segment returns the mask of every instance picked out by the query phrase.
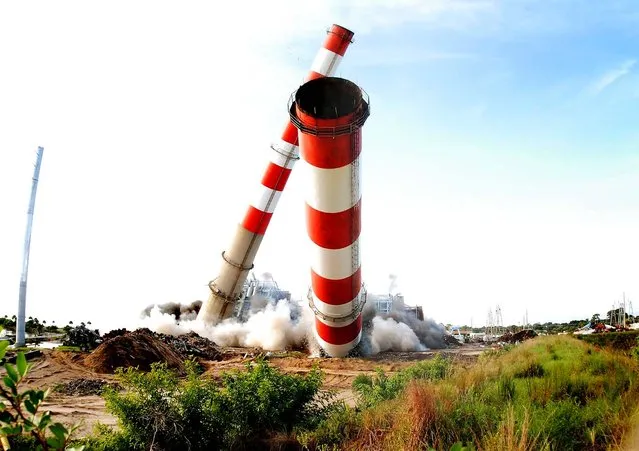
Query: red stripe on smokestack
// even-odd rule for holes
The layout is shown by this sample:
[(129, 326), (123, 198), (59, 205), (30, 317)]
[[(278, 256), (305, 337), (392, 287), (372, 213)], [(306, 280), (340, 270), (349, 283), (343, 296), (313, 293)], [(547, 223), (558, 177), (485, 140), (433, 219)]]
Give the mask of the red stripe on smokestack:
[(324, 248), (331, 249), (340, 249), (350, 245), (358, 238), (361, 230), (361, 219), (359, 214), (361, 202), (361, 198), (355, 206), (350, 209), (336, 213), (326, 213), (315, 209), (307, 204), (306, 207), (306, 216), (308, 235), (315, 244)]
[(246, 214), (242, 222), (242, 226), (246, 229), (253, 233), (262, 235), (265, 233), (273, 213), (268, 213), (257, 209), (251, 206), (247, 210)]
[(331, 356), (344, 356), (359, 343), (361, 335), (361, 275), (358, 239), (361, 231), (361, 202), (359, 174), (360, 170), (359, 157), (361, 150), (361, 128), (369, 114), (369, 107), (360, 88), (350, 81), (339, 78), (323, 78), (306, 82), (297, 92), (290, 110), (292, 121), (299, 130), (300, 154), (309, 168), (308, 181), (311, 187), (307, 196), (307, 232), (313, 244), (313, 262), (311, 266), (313, 299), (316, 316), (315, 331), (320, 346)]
[(333, 25), (328, 31), (328, 35), (324, 44), (324, 48), (338, 54), (343, 57), (355, 33), (337, 25)]
[(283, 191), (292, 169), (287, 169), (277, 165), (277, 164), (271, 162), (268, 165), (264, 173), (262, 180), (262, 185), (268, 188), (280, 191)]
[(357, 338), (362, 328), (362, 319), (361, 314), (351, 323), (342, 327), (338, 327), (328, 326), (317, 318), (315, 318), (315, 328), (318, 336), (324, 341), (333, 345), (341, 345), (350, 343)]
[(360, 291), (362, 281), (361, 274), (361, 266), (354, 274), (346, 278), (337, 280), (324, 278), (311, 269), (311, 281), (314, 293), (317, 298), (323, 302), (333, 305), (342, 305), (352, 301), (358, 295)]

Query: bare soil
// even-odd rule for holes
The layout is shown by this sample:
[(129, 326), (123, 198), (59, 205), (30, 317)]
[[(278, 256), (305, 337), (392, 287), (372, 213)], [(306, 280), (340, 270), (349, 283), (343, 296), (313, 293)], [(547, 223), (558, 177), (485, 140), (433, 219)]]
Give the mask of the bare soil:
[[(234, 348), (226, 348), (222, 350), (221, 360), (200, 360), (206, 375), (217, 378), (225, 371), (243, 368), (258, 355), (263, 355), (273, 365), (290, 374), (306, 374), (316, 363), (325, 373), (324, 389), (336, 390), (338, 398), (352, 405), (356, 402), (351, 387), (353, 380), (360, 374), (373, 374), (376, 368), (381, 368), (390, 375), (418, 361), (433, 358), (437, 352), (452, 356), (462, 364), (474, 362), (485, 348), (475, 344), (467, 344), (460, 347), (435, 351), (413, 352), (394, 352), (382, 353), (370, 358), (312, 358), (298, 352), (286, 353), (265, 353), (256, 349)], [(113, 426), (116, 425), (116, 419), (106, 411), (104, 401), (100, 395), (94, 394), (85, 395), (83, 390), (70, 390), (57, 391), (52, 388), (64, 384), (65, 388), (88, 385), (95, 385), (117, 382), (112, 374), (99, 373), (93, 370), (92, 359), (87, 358), (90, 354), (49, 350), (43, 350), (43, 355), (30, 361), (32, 368), (25, 380), (25, 387), (42, 389), (51, 388), (51, 393), (45, 405), (52, 413), (56, 420), (69, 425), (80, 422), (81, 426), (78, 431), (78, 437), (89, 434), (97, 422)]]

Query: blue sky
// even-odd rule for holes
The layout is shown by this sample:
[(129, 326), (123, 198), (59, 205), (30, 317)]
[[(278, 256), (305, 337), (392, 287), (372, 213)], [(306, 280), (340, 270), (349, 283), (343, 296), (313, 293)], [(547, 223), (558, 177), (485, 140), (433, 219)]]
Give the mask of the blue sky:
[[(330, 24), (337, 23), (355, 31), (355, 39), (337, 73), (360, 84), (371, 96), (372, 115), (364, 127), (362, 271), (371, 292), (385, 292), (392, 272), (409, 303), (423, 304), (426, 313), (441, 322), (484, 324), (488, 309), (500, 303), (506, 322), (516, 323), (528, 309), (530, 321), (563, 320), (604, 312), (624, 292), (632, 298), (639, 296), (639, 130), (639, 6), (633, 1), (588, 2), (573, 0), (533, 1), (356, 1), (346, 2), (236, 2), (225, 10), (208, 2), (113, 2), (100, 7), (79, 2), (52, 5), (45, 2), (0, 5), (0, 141), (0, 213), (4, 223), (0, 237), (0, 310), (11, 315), (16, 310), (22, 243), (34, 152), (39, 144), (45, 147), (33, 236), (28, 315), (90, 320), (106, 329), (126, 323), (151, 302), (199, 300), (207, 296), (206, 283), (216, 275), (219, 259), (259, 182), (270, 144), (281, 133), (289, 95), (299, 86)], [(308, 286), (302, 171), (294, 170), (256, 261), (256, 272), (268, 272), (299, 297)]]

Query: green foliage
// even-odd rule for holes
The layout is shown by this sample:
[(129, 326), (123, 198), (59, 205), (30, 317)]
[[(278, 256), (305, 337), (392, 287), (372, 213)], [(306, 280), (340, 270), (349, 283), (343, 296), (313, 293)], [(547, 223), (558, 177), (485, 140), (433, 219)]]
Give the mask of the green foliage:
[[(27, 362), (24, 353), (18, 352), (15, 366), (4, 362), (6, 373), (0, 385), (0, 442), (4, 449), (10, 449), (63, 450), (84, 449), (69, 447), (71, 434), (75, 431), (75, 426), (69, 430), (60, 423), (54, 423), (49, 410), (40, 415), (39, 410), (50, 391), (30, 390), (20, 392), (19, 386), (31, 367)], [(9, 345), (8, 341), (0, 341), (0, 361), (4, 356)]]
[[(540, 363), (532, 361), (528, 363), (524, 368), (517, 372), (514, 377), (523, 378), (543, 377), (545, 373), (544, 367)], [(551, 354), (550, 357), (551, 359), (556, 360), (558, 359), (557, 354)]]
[[(606, 450), (618, 443), (633, 423), (632, 415), (639, 401), (639, 375), (636, 362), (617, 353), (598, 350), (569, 336), (559, 337), (544, 337), (524, 343), (510, 350), (485, 355), (473, 367), (466, 369), (459, 368), (446, 377), (423, 380), (405, 392), (398, 381), (381, 373), (357, 378), (354, 388), (362, 398), (362, 412), (356, 415), (362, 419), (359, 432), (348, 432), (360, 447), (373, 440), (371, 447), (382, 449), (400, 449), (408, 443), (420, 443), (438, 449), (458, 449), (464, 442), (482, 449), (535, 450)], [(333, 438), (325, 443), (335, 443)]]
[(364, 375), (359, 375), (353, 382), (352, 387), (358, 396), (360, 407), (371, 407), (382, 401), (394, 399), (400, 394), (411, 380), (439, 380), (444, 378), (449, 374), (451, 367), (450, 361), (438, 354), (432, 360), (425, 360), (405, 369), (390, 377), (385, 374), (384, 371), (378, 368), (374, 376)]
[(3, 316), (5, 317), (0, 317), (0, 324), (3, 328), (9, 330), (7, 331), (15, 332), (16, 328), (16, 320), (15, 316), (11, 318), (7, 317), (7, 315)]
[(64, 346), (71, 347), (77, 347), (84, 351), (88, 351), (96, 348), (99, 344), (101, 340), (98, 329), (94, 330), (88, 329), (84, 323), (81, 323), (81, 325), (74, 328), (70, 328), (66, 330), (67, 336), (63, 343)]
[(151, 371), (145, 373), (134, 368), (118, 369), (116, 373), (120, 383), (125, 389), (121, 392), (107, 388), (104, 394), (108, 410), (118, 418), (120, 428), (118, 432), (103, 427), (85, 443), (92, 449), (100, 450), (115, 449), (148, 449), (152, 446), (165, 450), (183, 450), (234, 449), (254, 446), (274, 432), (290, 432), (295, 427), (314, 427), (331, 412), (330, 397), (319, 393), (323, 375), (316, 367), (305, 377), (284, 374), (263, 360), (247, 365), (246, 371), (236, 371), (223, 374), (220, 383), (199, 376), (195, 362), (186, 362), (187, 376), (182, 380), (164, 364), (157, 363), (152, 365)]
[(357, 433), (361, 425), (361, 417), (358, 412), (348, 406), (344, 402), (335, 403), (325, 417), (311, 430), (306, 430), (298, 431), (296, 438), (305, 449), (340, 449), (339, 447), (343, 442), (353, 438)]
[(630, 353), (636, 345), (639, 335), (639, 331), (635, 330), (630, 331), (618, 332), (596, 333), (585, 335), (576, 335), (577, 338), (591, 344), (601, 347)]

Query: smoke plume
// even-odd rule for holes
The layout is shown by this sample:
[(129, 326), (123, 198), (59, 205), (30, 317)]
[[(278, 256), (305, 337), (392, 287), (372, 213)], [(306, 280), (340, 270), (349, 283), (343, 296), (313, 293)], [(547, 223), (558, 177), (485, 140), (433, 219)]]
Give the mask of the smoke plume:
[(413, 332), (419, 340), (419, 342), (428, 348), (433, 349), (439, 349), (447, 347), (444, 340), (445, 329), (442, 325), (429, 318), (422, 320), (418, 318), (407, 310), (403, 298), (396, 297), (392, 305), (392, 309), (388, 317), (395, 320), (396, 322), (406, 324)]
[(198, 300), (185, 305), (174, 302), (170, 302), (158, 305), (151, 304), (142, 311), (142, 317), (146, 317), (150, 316), (152, 309), (157, 308), (161, 313), (171, 315), (178, 321), (181, 320), (194, 320), (196, 317), (202, 305), (202, 301)]

